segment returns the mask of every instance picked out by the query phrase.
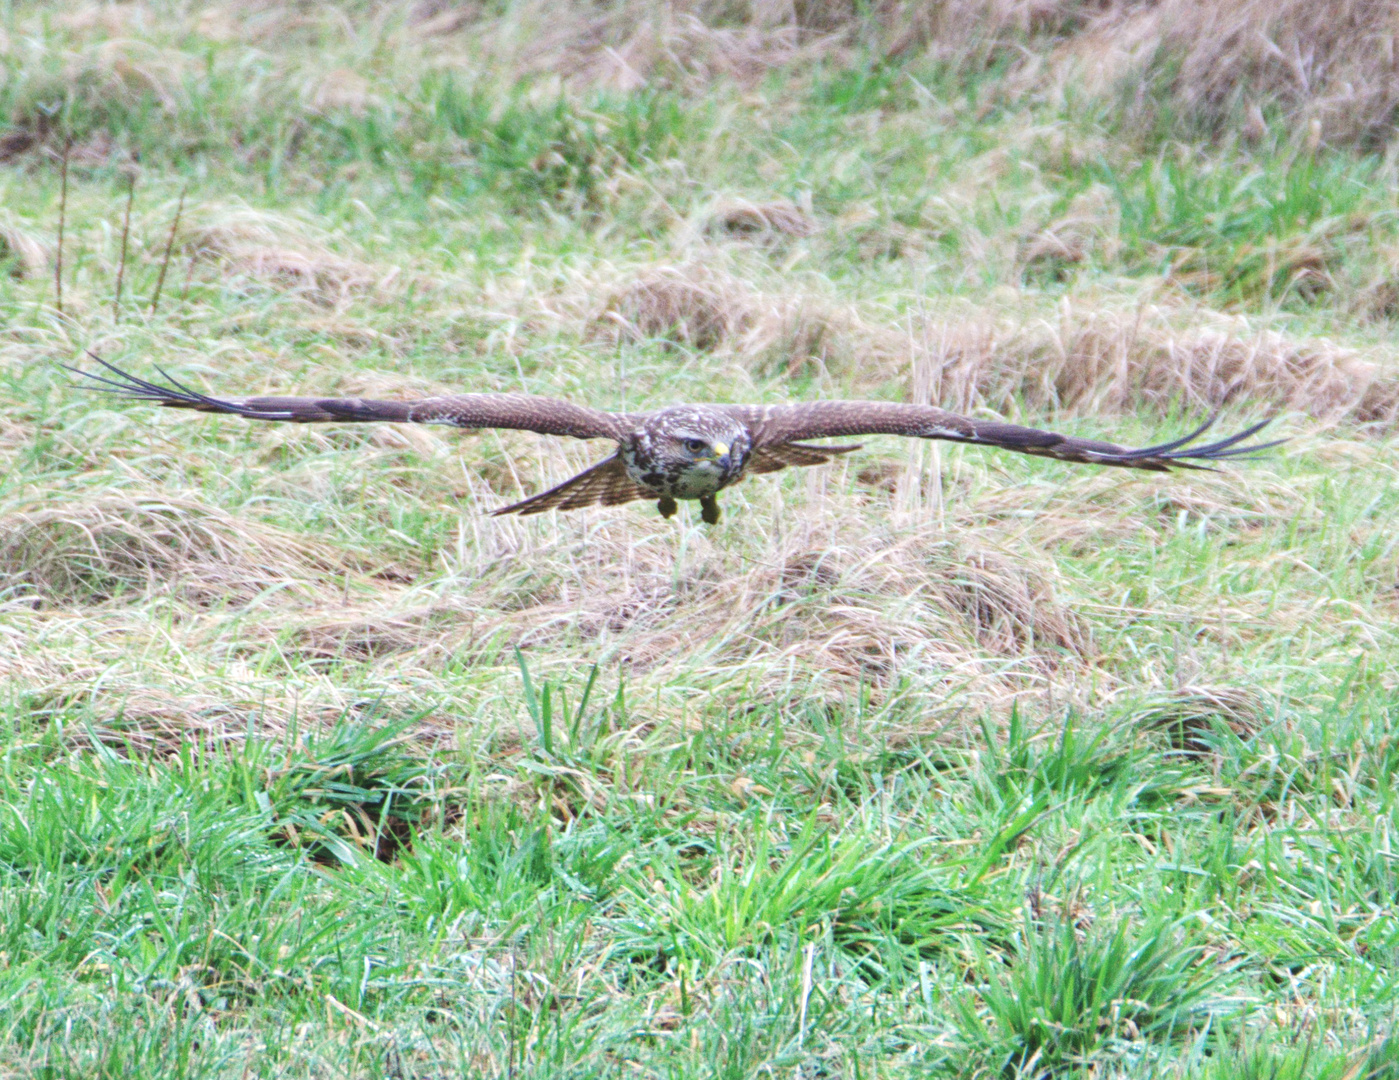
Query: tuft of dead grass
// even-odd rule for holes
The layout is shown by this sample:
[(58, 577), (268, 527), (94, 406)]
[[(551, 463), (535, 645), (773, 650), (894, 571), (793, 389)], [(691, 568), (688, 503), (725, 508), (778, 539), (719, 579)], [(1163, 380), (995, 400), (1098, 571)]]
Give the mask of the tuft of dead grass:
[(634, 280), (612, 295), (594, 326), (604, 334), (631, 341), (662, 340), (710, 352), (731, 344), (748, 331), (753, 323), (751, 290), (745, 283), (698, 264), (686, 266), (661, 265), (641, 272)]
[(96, 722), (81, 729), (71, 729), (66, 733), (69, 744), (82, 747), (98, 743), (154, 757), (172, 756), (193, 746), (211, 750), (242, 742), (250, 729), (249, 719), (256, 718), (251, 728), (260, 736), (274, 736), (287, 727), (285, 719), (247, 702), (240, 707), (209, 694), (177, 694), (151, 687), (137, 686), (128, 688), (114, 687), (75, 692), (65, 704), (70, 709), (84, 704), (96, 714)]
[(1251, 738), (1261, 729), (1268, 716), (1266, 704), (1257, 692), (1247, 687), (1190, 685), (1171, 692), (1156, 695), (1134, 713), (1133, 722), (1143, 729), (1163, 732), (1173, 748), (1193, 756), (1199, 756), (1211, 752), (1210, 736), (1220, 724), (1243, 741)]
[(1375, 263), (1357, 283), (1346, 304), (1350, 310), (1364, 320), (1375, 321), (1399, 319), (1399, 244), (1380, 245)]
[(1254, 332), (1241, 320), (1185, 330), (1174, 329), (1167, 310), (1145, 308), (1129, 315), (1100, 311), (1081, 312), (1066, 306), (1059, 324), (1020, 324), (1004, 327), (976, 321), (931, 326), (921, 335), (919, 364), (925, 364), (934, 399), (964, 411), (980, 406), (1013, 412), (1022, 401), (1037, 409), (1062, 408), (1090, 412), (1120, 412), (1145, 406), (1164, 410), (1181, 403), (1208, 409), (1251, 400), (1326, 420), (1391, 425), (1399, 414), (1399, 372), (1320, 338), (1298, 339), (1270, 330)]
[(369, 610), (319, 608), (300, 611), (292, 619), (261, 628), (261, 632), (274, 636), (289, 651), (300, 657), (316, 660), (362, 662), (413, 652), (415, 664), (440, 668), (471, 633), (473, 613), (457, 604), (441, 603), (405, 608), (391, 608), (382, 602)]
[(287, 216), (235, 204), (198, 206), (188, 212), (192, 222), (188, 229), (182, 228), (181, 248), (193, 258), (212, 258), (221, 262), (228, 271), (271, 282), (321, 306), (341, 306), (353, 295), (387, 284), (397, 276), (396, 269), (382, 274), (364, 262), (335, 253), (306, 226)]
[(46, 497), (0, 515), (0, 570), (12, 595), (28, 598), (38, 607), (97, 604), (119, 600), (132, 602), (158, 595), (173, 596), (196, 606), (246, 605), (270, 593), (287, 592), (307, 597), (350, 569), (343, 553), (246, 521), (191, 499), (112, 493), (75, 501), (50, 493)]
[(486, 42), (496, 62), (506, 62), (525, 75), (558, 77), (575, 90), (599, 88), (628, 92), (645, 87), (672, 87), (693, 92), (720, 80), (751, 86), (772, 70), (827, 55), (838, 42), (830, 35), (807, 36), (787, 18), (717, 19), (700, 4), (625, 2), (565, 9), (553, 4), (516, 4), (506, 17), (470, 29)]
[(819, 232), (819, 226), (810, 213), (788, 200), (757, 203), (739, 199), (720, 202), (709, 215), (706, 231), (743, 238), (758, 239), (776, 234), (799, 238), (811, 236)]
[(842, 374), (859, 362), (888, 371), (907, 363), (907, 335), (865, 321), (854, 307), (823, 295), (804, 292), (767, 293), (710, 262), (694, 261), (682, 264), (664, 263), (641, 269), (629, 282), (611, 292), (602, 311), (582, 315), (599, 289), (591, 283), (559, 299), (565, 317), (588, 318), (591, 335), (613, 342), (661, 341), (737, 359), (757, 373), (793, 375), (811, 365)]
[(377, 103), (376, 95), (372, 93), (368, 80), (360, 74), (347, 68), (341, 67), (318, 75), (309, 82), (303, 95), (303, 99), (311, 110), (318, 113), (343, 112), (356, 116), (363, 116), (368, 109)]
[(47, 270), (49, 255), (46, 245), (42, 242), (10, 212), (0, 209), (0, 265), (9, 262), (9, 272), (16, 277), (41, 277)]
[[(741, 693), (772, 701), (811, 696), (840, 701), (865, 692), (874, 702), (909, 690), (927, 699), (930, 724), (966, 709), (1000, 709), (1018, 694), (1041, 692), (1055, 671), (1092, 665), (1095, 649), (1085, 626), (1061, 599), (1053, 565), (998, 549), (984, 537), (954, 539), (926, 522), (885, 534), (847, 506), (829, 505), (827, 511), (792, 519), (788, 536), (768, 538), (764, 557), (757, 561), (735, 556), (722, 541), (699, 540), (680, 563), (670, 545), (637, 536), (636, 521), (601, 520), (587, 528), (587, 542), (543, 548), (529, 541), (533, 527), (513, 525), (486, 537), (474, 563), (454, 568), (454, 633), (397, 661), (408, 667), (499, 657), (507, 642), (529, 651), (534, 665), (560, 655), (619, 664), (635, 676), (701, 688), (708, 695)], [(512, 551), (508, 565), (490, 555), (496, 543)], [(553, 575), (525, 574), (524, 566), (552, 566)]]
[(1105, 5), (1099, 0), (948, 0), (934, 5), (908, 0), (884, 0), (871, 4), (840, 0), (759, 0), (739, 6), (696, 0), (660, 5), (644, 0), (617, 0), (611, 3), (565, 8), (539, 2), (515, 4), (498, 19), (463, 18), (445, 10), (418, 22), (419, 32), (441, 41), (444, 35), (469, 33), (487, 42), (495, 63), (510, 63), (524, 75), (554, 75), (576, 89), (599, 86), (626, 92), (645, 86), (666, 86), (693, 92), (720, 80), (750, 87), (771, 71), (843, 59), (857, 51), (894, 60), (929, 50), (941, 61), (979, 70), (1005, 58), (1017, 59), (1040, 40), (1057, 40), (1082, 28)]
[(91, 746), (94, 742), (172, 754), (192, 744), (210, 747), (243, 739), (249, 731), (248, 712), (258, 713), (260, 723), (254, 730), (262, 731), (261, 721), (272, 720), (272, 729), (284, 728), (277, 710), (247, 702), (245, 709), (230, 705), (224, 698), (206, 693), (177, 694), (114, 674), (111, 667), (83, 659), (11, 649), (12, 641), (0, 641), (0, 686), (23, 695), (27, 712), (33, 716), (71, 714), (79, 709), (91, 717), (91, 723), (67, 726), (65, 740), (75, 746)]
[(1038, 568), (992, 549), (959, 549), (939, 572), (939, 596), (967, 619), (983, 649), (1008, 656), (1041, 649), (1048, 658), (1058, 649), (1081, 658), (1092, 654), (1086, 627), (1070, 611), (1057, 604), (1050, 579)]
[(1399, 101), (1399, 4), (1394, 0), (1335, 0), (1326, 4), (1302, 0), (1170, 0), (1148, 5), (1116, 0), (1060, 46), (1051, 65), (1059, 67), (1059, 85), (1120, 96), (1137, 120), (1166, 107), (1173, 123), (1182, 118), (1218, 135), (1235, 128), (1262, 134), (1264, 111), (1282, 112), (1308, 143), (1370, 147), (1390, 140)]
[[(1246, 319), (1205, 311), (1186, 314), (1175, 307), (1144, 305), (1131, 312), (1063, 303), (1058, 320), (912, 317), (904, 328), (877, 320), (853, 306), (810, 292), (767, 293), (710, 262), (646, 266), (608, 297), (602, 312), (585, 313), (598, 287), (592, 283), (549, 302), (566, 321), (587, 321), (591, 335), (610, 341), (661, 341), (737, 360), (757, 376), (797, 375), (812, 364), (843, 382), (847, 393), (882, 391), (892, 382), (909, 381), (924, 388), (918, 397), (964, 413), (986, 407), (1006, 415), (1022, 408), (1117, 413), (1145, 408), (1163, 411), (1182, 405), (1209, 410), (1250, 401), (1322, 419), (1388, 427), (1399, 418), (1399, 373), (1387, 363), (1320, 337), (1302, 338), (1252, 326)], [(1082, 255), (1063, 238), (1076, 218), (1069, 216), (1052, 242), (1042, 233), (1025, 248), (1029, 260), (1075, 259)], [(1101, 239), (1098, 216), (1084, 212), (1085, 231)]]
[(1026, 269), (1054, 280), (1063, 280), (1067, 269), (1094, 257), (1105, 262), (1112, 260), (1120, 246), (1119, 231), (1120, 205), (1104, 185), (1095, 184), (1074, 198), (1066, 213), (1026, 238), (1020, 257), (1021, 263)]

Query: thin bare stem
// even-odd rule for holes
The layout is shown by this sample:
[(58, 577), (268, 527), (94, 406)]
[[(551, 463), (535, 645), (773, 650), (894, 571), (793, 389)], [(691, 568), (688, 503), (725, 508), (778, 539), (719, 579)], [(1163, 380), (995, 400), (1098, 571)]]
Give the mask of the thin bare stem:
[(129, 177), (128, 197), (125, 210), (121, 240), (119, 261), (113, 303), (113, 320), (115, 325), (119, 320), (119, 308), (123, 285), (125, 264), (127, 260), (130, 219), (134, 197), (135, 174), (133, 171)]
[(62, 270), (63, 266), (63, 250), (66, 221), (66, 209), (69, 160), (72, 141), (70, 136), (65, 142), (61, 168), (61, 185), (60, 208), (57, 236), (57, 249), (55, 267), (56, 306), (59, 314), (63, 314)]
[(152, 315), (156, 313), (173, 248), (173, 244), (180, 220), (187, 191), (187, 184), (181, 191), (176, 213), (170, 228), (156, 285), (149, 310)]

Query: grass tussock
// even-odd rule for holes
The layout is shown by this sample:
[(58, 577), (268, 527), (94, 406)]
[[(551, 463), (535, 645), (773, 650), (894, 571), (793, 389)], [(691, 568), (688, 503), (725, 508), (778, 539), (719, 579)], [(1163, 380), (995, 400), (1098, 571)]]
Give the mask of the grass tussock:
[(107, 493), (82, 501), (43, 499), (30, 505), (10, 508), (0, 520), (0, 562), (8, 579), (10, 596), (30, 599), (35, 605), (91, 604), (119, 600), (129, 603), (146, 596), (173, 595), (198, 606), (245, 604), (286, 591), (304, 594), (346, 567), (344, 557), (311, 541), (245, 522), (193, 499)]
[(1002, 411), (1023, 400), (1041, 408), (1120, 412), (1147, 407), (1163, 411), (1181, 404), (1210, 410), (1247, 400), (1325, 420), (1390, 426), (1399, 412), (1399, 381), (1387, 365), (1366, 359), (1362, 352), (1320, 339), (1298, 340), (1287, 335), (1229, 322), (1182, 331), (1173, 328), (1169, 311), (1147, 308), (1128, 314), (1066, 309), (1057, 321), (999, 328), (987, 323), (941, 324), (924, 335), (926, 374), (936, 400), (963, 410), (983, 405)]
[[(1399, 413), (1399, 380), (1386, 363), (1366, 358), (1365, 352), (1320, 338), (1301, 338), (1250, 326), (1246, 320), (1212, 315), (1183, 322), (1174, 308), (1143, 306), (1129, 313), (1066, 304), (1054, 319), (1014, 321), (914, 319), (907, 330), (812, 294), (768, 296), (738, 277), (701, 264), (649, 268), (612, 295), (592, 331), (607, 341), (661, 342), (736, 360), (756, 374), (801, 375), (812, 368), (833, 375), (852, 391), (869, 393), (902, 382), (946, 407), (963, 411), (984, 407), (1005, 413), (1024, 401), (1034, 408), (1117, 413), (1145, 408), (1163, 412), (1181, 406), (1213, 410), (1245, 401), (1326, 420), (1388, 427)], [(1033, 239), (1030, 250), (1064, 256), (1066, 240), (1062, 232)]]
[(589, 8), (559, 9), (546, 3), (515, 4), (503, 18), (462, 19), (458, 12), (446, 12), (417, 24), (420, 32), (431, 35), (436, 42), (459, 45), (465, 33), (486, 39), (493, 61), (526, 77), (543, 75), (557, 77), (576, 90), (608, 89), (631, 92), (648, 86), (699, 94), (718, 81), (751, 86), (777, 69), (819, 61), (843, 44), (838, 36), (809, 32), (790, 9), (760, 3), (729, 18), (702, 2), (663, 6), (623, 0)]
[(1265, 131), (1265, 113), (1283, 117), (1314, 146), (1324, 141), (1338, 145), (1366, 147), (1386, 143), (1392, 135), (1399, 98), (1394, 89), (1397, 6), (1389, 0), (1350, 0), (1321, 6), (1297, 0), (1222, 3), (1217, 0), (1174, 0), (1156, 5), (1113, 4), (1079, 35), (1059, 46), (1058, 60), (1070, 62), (1075, 76), (1101, 80), (1100, 87), (1134, 102), (1126, 107), (1136, 112), (1155, 111), (1157, 125), (1185, 122), (1218, 137), (1234, 129), (1256, 137)]
[[(1090, 628), (1058, 598), (1052, 567), (982, 547), (952, 543), (937, 533), (861, 542), (852, 535), (793, 535), (753, 566), (742, 568), (706, 544), (689, 559), (678, 577), (673, 554), (653, 544), (626, 545), (613, 527), (598, 527), (586, 546), (566, 553), (553, 545), (499, 537), (508, 547), (571, 569), (545, 578), (488, 559), (454, 568), (450, 592), (425, 604), (421, 592), (384, 590), (370, 603), (357, 594), (331, 606), (285, 611), (247, 627), (247, 648), (274, 643), (280, 654), (312, 667), (366, 663), (432, 682), (461, 665), (493, 665), (520, 647), (545, 674), (553, 672), (557, 656), (571, 652), (619, 665), (635, 679), (655, 678), (680, 666), (705, 685), (706, 699), (742, 688), (762, 700), (784, 701), (795, 691), (837, 702), (862, 692), (873, 702), (912, 693), (924, 700), (924, 725), (942, 727), (974, 702), (984, 708), (1001, 709), (1022, 694), (1040, 694), (1053, 674), (1094, 663)], [(621, 582), (599, 575), (602, 567), (620, 567)]]
[(1253, 739), (1267, 722), (1269, 711), (1261, 695), (1254, 688), (1229, 686), (1185, 686), (1143, 704), (1136, 721), (1146, 729), (1164, 732), (1175, 750), (1196, 754), (1211, 752), (1221, 735), (1226, 733), (1240, 740)]
[(745, 200), (725, 200), (714, 208), (706, 225), (707, 231), (740, 238), (761, 240), (776, 235), (801, 238), (812, 236), (821, 228), (811, 214), (788, 200), (779, 200), (763, 203), (756, 203)]
[(661, 266), (643, 273), (612, 296), (598, 319), (599, 332), (634, 342), (659, 339), (707, 352), (731, 346), (751, 330), (754, 320), (749, 300), (750, 290), (743, 282), (698, 265), (690, 267)]
[(0, 268), (17, 277), (43, 275), (49, 263), (49, 252), (43, 241), (11, 215), (0, 216)]
[(382, 279), (391, 280), (395, 273), (380, 273), (362, 261), (337, 254), (312, 234), (305, 224), (278, 214), (239, 205), (192, 207), (191, 223), (179, 244), (190, 260), (214, 261), (223, 273), (235, 274), (263, 282), (323, 306), (342, 306), (352, 293), (374, 287)]
[[(896, 369), (907, 360), (907, 339), (896, 328), (880, 326), (863, 317), (856, 309), (824, 295), (804, 291), (782, 294), (768, 293), (719, 265), (696, 262), (684, 264), (665, 264), (644, 268), (608, 298), (602, 311), (593, 317), (592, 335), (605, 341), (638, 343), (658, 342), (734, 360), (764, 376), (777, 372), (793, 375), (815, 368), (846, 375), (857, 369), (867, 378), (878, 371)], [(587, 301), (596, 291), (589, 285), (580, 299), (564, 295), (559, 306), (567, 310)]]
[(298, 612), (292, 619), (263, 627), (262, 633), (302, 659), (311, 661), (364, 662), (379, 660), (397, 654), (412, 653), (411, 664), (436, 669), (449, 664), (470, 637), (474, 622), (472, 608), (460, 603), (420, 607), (389, 606), (381, 602), (368, 611), (347, 610), (345, 605), (329, 610), (312, 609)]

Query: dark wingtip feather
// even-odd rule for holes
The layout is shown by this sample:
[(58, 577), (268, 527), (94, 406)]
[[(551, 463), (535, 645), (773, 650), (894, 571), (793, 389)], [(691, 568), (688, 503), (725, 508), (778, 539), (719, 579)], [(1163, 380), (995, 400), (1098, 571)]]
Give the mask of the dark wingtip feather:
[(1173, 441), (1142, 449), (1124, 452), (1113, 457), (1118, 460), (1127, 461), (1138, 458), (1154, 458), (1171, 456), (1172, 452), (1193, 442), (1212, 426), (1217, 418), (1217, 413), (1213, 413), (1199, 427), (1188, 434)]
[(91, 386), (87, 388), (121, 395), (134, 400), (153, 400), (162, 402), (176, 400), (193, 404), (201, 400), (201, 396), (175, 382), (161, 368), (161, 374), (173, 384), (168, 387), (163, 387), (140, 378), (112, 364), (90, 350), (85, 350), (88, 356), (117, 378), (110, 378), (68, 365), (61, 365), (66, 369), (102, 386)]
[(1216, 418), (1213, 414), (1204, 424), (1185, 437), (1151, 447), (1104, 456), (1100, 460), (1109, 464), (1133, 465), (1138, 462), (1151, 462), (1170, 467), (1204, 469), (1209, 467), (1190, 463), (1196, 461), (1221, 461), (1245, 458), (1285, 443), (1289, 439), (1283, 438), (1264, 443), (1242, 446), (1238, 445), (1271, 423), (1277, 417), (1269, 417), (1227, 438), (1203, 445), (1189, 445), (1214, 423)]
[(1287, 438), (1280, 438), (1269, 442), (1226, 449), (1210, 455), (1212, 460), (1243, 459), (1248, 459), (1259, 452), (1274, 448), (1291, 441)]
[(214, 398), (194, 390), (174, 378), (157, 364), (156, 369), (169, 385), (163, 386), (141, 378), (112, 364), (90, 350), (85, 350), (86, 354), (117, 378), (110, 378), (67, 365), (62, 366), (97, 385), (86, 385), (87, 389), (116, 395), (131, 400), (154, 402), (166, 406), (187, 407), (203, 411), (238, 415), (251, 419), (291, 419), (291, 413), (265, 411), (250, 408), (239, 402)]

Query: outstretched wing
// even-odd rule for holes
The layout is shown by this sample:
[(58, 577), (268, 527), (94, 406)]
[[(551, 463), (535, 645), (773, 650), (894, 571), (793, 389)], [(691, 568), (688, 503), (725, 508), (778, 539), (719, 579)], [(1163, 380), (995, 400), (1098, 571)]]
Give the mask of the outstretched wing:
[(523, 515), (537, 514), (551, 509), (570, 510), (595, 505), (614, 506), (645, 498), (656, 498), (655, 493), (635, 483), (628, 475), (625, 464), (619, 454), (597, 464), (557, 486), (517, 503), (492, 511), (493, 516), (516, 513)]
[(861, 448), (861, 444), (851, 444), (839, 446), (822, 446), (793, 442), (755, 447), (750, 453), (745, 472), (760, 474), (778, 471), (789, 466), (810, 466), (824, 464), (830, 461), (833, 456), (849, 453)]
[(778, 406), (727, 406), (724, 410), (749, 427), (756, 455), (765, 449), (792, 446), (796, 440), (876, 434), (889, 434), (984, 445), (1068, 461), (1168, 472), (1171, 467), (1206, 468), (1191, 461), (1217, 461), (1244, 456), (1276, 446), (1286, 440), (1240, 445), (1270, 422), (1266, 419), (1228, 438), (1201, 445), (1195, 442), (1213, 423), (1213, 418), (1183, 438), (1137, 450), (1106, 442), (1073, 437), (1008, 423), (969, 418), (932, 406), (866, 401), (822, 401)]
[(104, 376), (73, 368), (68, 368), (97, 384), (92, 388), (128, 399), (154, 402), (163, 406), (237, 415), (252, 419), (305, 423), (340, 422), (406, 422), (450, 425), (466, 429), (507, 428), (575, 438), (619, 438), (625, 429), (621, 416), (555, 399), (523, 394), (469, 394), (440, 396), (409, 401), (284, 397), (264, 397), (223, 399), (207, 396), (177, 382), (163, 371), (164, 385), (143, 380), (94, 356), (108, 373)]

